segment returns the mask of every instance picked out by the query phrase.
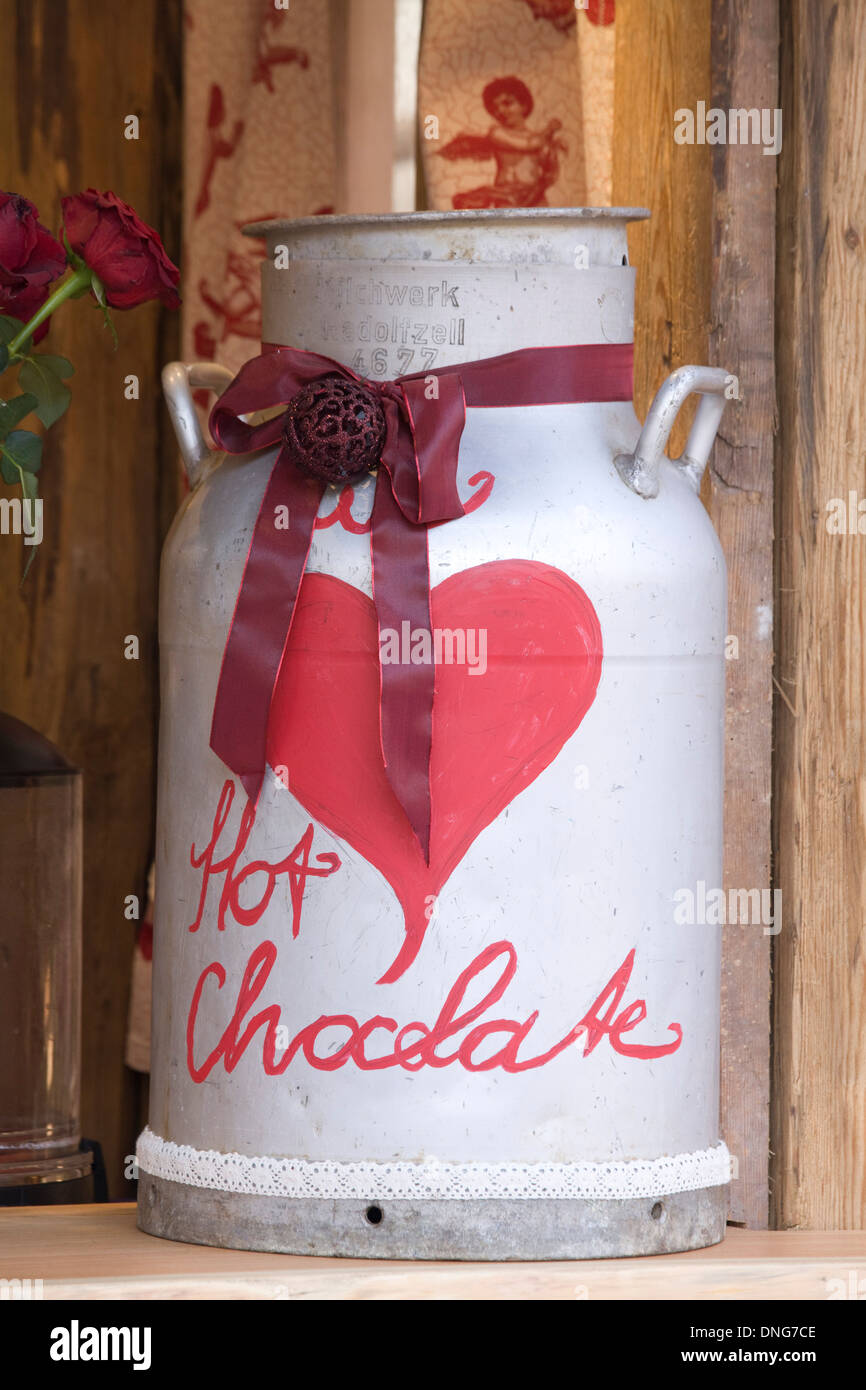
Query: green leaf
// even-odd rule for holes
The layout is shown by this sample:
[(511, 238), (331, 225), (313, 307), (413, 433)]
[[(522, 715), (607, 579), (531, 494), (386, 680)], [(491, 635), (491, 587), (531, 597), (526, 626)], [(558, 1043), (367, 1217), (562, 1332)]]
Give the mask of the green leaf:
[(30, 360), (38, 361), (46, 368), (61, 378), (67, 378), (74, 374), (75, 368), (69, 360), (61, 356), (53, 354), (40, 353)]
[(0, 445), (0, 471), (7, 482), (19, 482), (19, 471), (35, 474), (41, 466), (43, 443), (42, 438), (32, 432), (24, 430), (13, 430)]
[(18, 465), (4, 450), (0, 450), (0, 471), (7, 482), (20, 485), (25, 499), (35, 500), (38, 495), (38, 480), (35, 472)]
[(70, 375), (74, 370), (69, 362), (64, 358), (47, 354), (37, 354), (27, 358), (22, 364), (19, 375), (19, 385), (37, 399), (36, 413), (44, 426), (50, 427), (63, 415), (71, 399), (71, 392), (61, 378)]
[[(25, 325), (22, 321), (5, 315), (0, 315), (0, 344), (3, 350), (0, 356), (2, 363), (0, 370), (3, 370), (8, 363), (9, 358), (6, 349), (6, 345), (21, 332)], [(25, 349), (29, 345), (29, 339), (24, 345)]]
[(21, 330), (24, 326), (23, 322), (9, 316), (4, 315), (0, 315), (0, 342), (7, 343), (13, 339)]
[(6, 370), (9, 360), (8, 349), (4, 343), (0, 343), (0, 373)]
[(4, 439), (26, 416), (36, 409), (38, 403), (34, 394), (26, 393), (13, 398), (7, 402), (0, 401), (0, 440)]

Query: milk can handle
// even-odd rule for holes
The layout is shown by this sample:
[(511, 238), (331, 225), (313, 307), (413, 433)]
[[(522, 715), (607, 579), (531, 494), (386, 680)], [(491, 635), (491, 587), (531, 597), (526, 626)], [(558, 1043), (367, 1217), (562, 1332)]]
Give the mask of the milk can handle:
[(212, 362), (188, 364), (181, 362), (171, 362), (164, 367), (161, 378), (164, 394), (190, 487), (194, 488), (202, 478), (207, 463), (212, 456), (212, 450), (203, 436), (191, 389), (207, 389), (221, 395), (234, 378), (228, 368)]
[(697, 491), (720, 424), (726, 401), (725, 391), (733, 379), (723, 368), (688, 365), (675, 370), (658, 390), (648, 413), (634, 453), (616, 456), (615, 464), (620, 475), (630, 488), (645, 499), (658, 496), (660, 462), (674, 423), (686, 398), (694, 392), (701, 396), (684, 451), (673, 463), (682, 468)]

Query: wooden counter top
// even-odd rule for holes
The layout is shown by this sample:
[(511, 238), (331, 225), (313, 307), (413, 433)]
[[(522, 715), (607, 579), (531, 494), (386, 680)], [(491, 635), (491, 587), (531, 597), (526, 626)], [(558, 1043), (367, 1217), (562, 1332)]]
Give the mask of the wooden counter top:
[(730, 1228), (723, 1244), (687, 1254), (601, 1261), (479, 1264), (347, 1260), (251, 1253), (175, 1243), (148, 1236), (136, 1229), (134, 1204), (0, 1209), (0, 1279), (41, 1279), (44, 1299), (129, 1299), (392, 1300), (553, 1299), (758, 1300), (851, 1298), (853, 1288), (866, 1295), (866, 1232), (761, 1232)]

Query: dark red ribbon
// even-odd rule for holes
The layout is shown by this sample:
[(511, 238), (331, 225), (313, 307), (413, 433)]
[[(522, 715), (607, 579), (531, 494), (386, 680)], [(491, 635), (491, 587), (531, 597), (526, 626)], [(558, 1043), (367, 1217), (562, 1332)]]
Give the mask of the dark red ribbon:
[[(283, 414), (259, 424), (248, 424), (240, 417), (288, 403), (308, 383), (335, 374), (362, 384), (379, 397), (387, 425), (374, 498), (371, 537), (374, 600), (379, 629), (431, 632), (427, 526), (465, 514), (457, 489), (458, 456), (466, 409), (632, 400), (632, 344), (596, 344), (527, 349), (380, 382), (364, 380), (335, 359), (288, 347), (265, 345), (262, 355), (247, 362), (213, 408), (210, 425), (214, 440), (229, 453), (247, 453), (282, 441)], [(276, 458), (257, 518), (221, 668), (211, 728), (211, 747), (238, 777), (255, 804), (265, 773), (269, 708), (285, 650), (325, 483), (302, 472), (284, 446)], [(385, 663), (381, 668), (381, 741), (387, 776), (428, 859), (431, 804), (429, 776), (435, 667), (428, 664)], [(274, 526), (275, 508), (287, 507), (291, 525), (283, 531)]]

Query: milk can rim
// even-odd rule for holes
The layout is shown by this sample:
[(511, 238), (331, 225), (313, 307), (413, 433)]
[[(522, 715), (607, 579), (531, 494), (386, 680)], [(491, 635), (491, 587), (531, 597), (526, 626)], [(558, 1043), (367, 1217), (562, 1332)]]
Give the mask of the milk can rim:
[(469, 224), (475, 222), (501, 223), (506, 222), (531, 224), (570, 220), (601, 221), (639, 221), (651, 217), (650, 209), (638, 207), (557, 207), (462, 210), (433, 210), (371, 214), (326, 214), (294, 218), (273, 218), (250, 223), (241, 228), (244, 235), (252, 237), (265, 236), (270, 232), (320, 228), (347, 227), (372, 228), (391, 225)]

